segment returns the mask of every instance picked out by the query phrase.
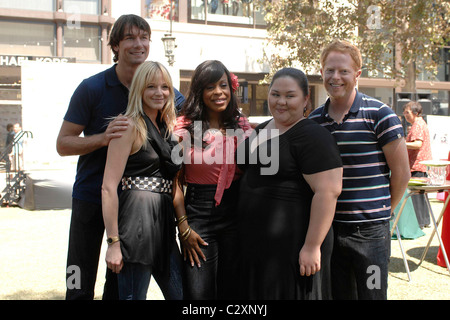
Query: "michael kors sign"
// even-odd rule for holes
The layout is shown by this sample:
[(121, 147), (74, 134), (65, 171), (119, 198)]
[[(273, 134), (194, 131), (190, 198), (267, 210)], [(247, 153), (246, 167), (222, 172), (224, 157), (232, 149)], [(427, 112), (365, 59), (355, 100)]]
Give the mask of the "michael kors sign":
[(0, 55), (0, 66), (16, 66), (18, 67), (22, 65), (23, 61), (33, 61), (44, 62), (65, 63), (72, 63), (76, 62), (76, 58), (56, 57), (45, 57), (31, 56), (9, 55)]

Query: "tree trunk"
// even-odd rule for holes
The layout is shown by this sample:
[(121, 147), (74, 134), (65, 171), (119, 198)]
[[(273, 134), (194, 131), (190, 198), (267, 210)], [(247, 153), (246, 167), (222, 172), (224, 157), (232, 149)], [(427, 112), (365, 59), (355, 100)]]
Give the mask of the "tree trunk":
[(402, 91), (407, 92), (415, 93), (416, 91), (416, 73), (415, 62), (414, 60), (410, 60), (407, 64), (405, 70), (405, 86)]

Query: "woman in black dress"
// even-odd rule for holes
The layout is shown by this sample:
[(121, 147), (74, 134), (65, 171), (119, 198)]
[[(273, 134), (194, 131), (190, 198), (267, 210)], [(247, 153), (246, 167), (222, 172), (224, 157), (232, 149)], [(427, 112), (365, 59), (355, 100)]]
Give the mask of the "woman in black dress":
[[(146, 297), (151, 275), (155, 277), (166, 299), (183, 299), (181, 275), (181, 254), (175, 240), (175, 211), (173, 201), (173, 180), (181, 166), (174, 164), (171, 158), (171, 151), (177, 142), (172, 133), (175, 121), (174, 94), (170, 75), (160, 63), (149, 61), (140, 65), (137, 69), (130, 88), (129, 101), (125, 115), (129, 124), (120, 138), (112, 139), (109, 145), (102, 188), (102, 200), (103, 214), (108, 241), (106, 256), (107, 267), (118, 273), (119, 299), (142, 300)], [(118, 197), (117, 187), (121, 183), (122, 191)]]
[(293, 68), (285, 68), (275, 74), (269, 88), (268, 105), (274, 119), (261, 123), (252, 135), (238, 150), (237, 159), (245, 159), (245, 163), (240, 166), (245, 172), (242, 178), (238, 208), (239, 220), (239, 236), (241, 253), (240, 262), (240, 292), (243, 299), (314, 299), (331, 298), (322, 290), (330, 290), (328, 283), (329, 261), (332, 245), (330, 232), (337, 199), (341, 191), (342, 179), (342, 164), (339, 152), (333, 137), (326, 129), (304, 117), (309, 97), (308, 82), (304, 72)]

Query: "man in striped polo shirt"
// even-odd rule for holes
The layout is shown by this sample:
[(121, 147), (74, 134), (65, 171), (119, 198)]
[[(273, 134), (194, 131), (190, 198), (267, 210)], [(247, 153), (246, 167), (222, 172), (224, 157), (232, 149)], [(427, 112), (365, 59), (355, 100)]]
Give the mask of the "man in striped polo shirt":
[(355, 46), (345, 41), (334, 41), (324, 49), (321, 55), (321, 69), (324, 85), (329, 95), (326, 103), (311, 113), (309, 117), (328, 129), (333, 135), (339, 147), (344, 167), (343, 188), (337, 204), (333, 226), (335, 239), (332, 258), (333, 299), (387, 299), (387, 284), (390, 247), (389, 221), (393, 210), (402, 198), (410, 178), (408, 156), (401, 122), (391, 108), (379, 101), (357, 91), (356, 84), (361, 72), (362, 61), (360, 52)]

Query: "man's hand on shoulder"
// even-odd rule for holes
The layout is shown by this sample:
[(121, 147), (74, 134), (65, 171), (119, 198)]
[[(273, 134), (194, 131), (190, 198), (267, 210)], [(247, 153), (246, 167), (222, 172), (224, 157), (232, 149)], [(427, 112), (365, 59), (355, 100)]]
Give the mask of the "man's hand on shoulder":
[(126, 131), (130, 123), (128, 118), (121, 114), (109, 123), (109, 124), (103, 135), (104, 135), (104, 146), (107, 146), (112, 139), (119, 138), (122, 136), (123, 131)]

